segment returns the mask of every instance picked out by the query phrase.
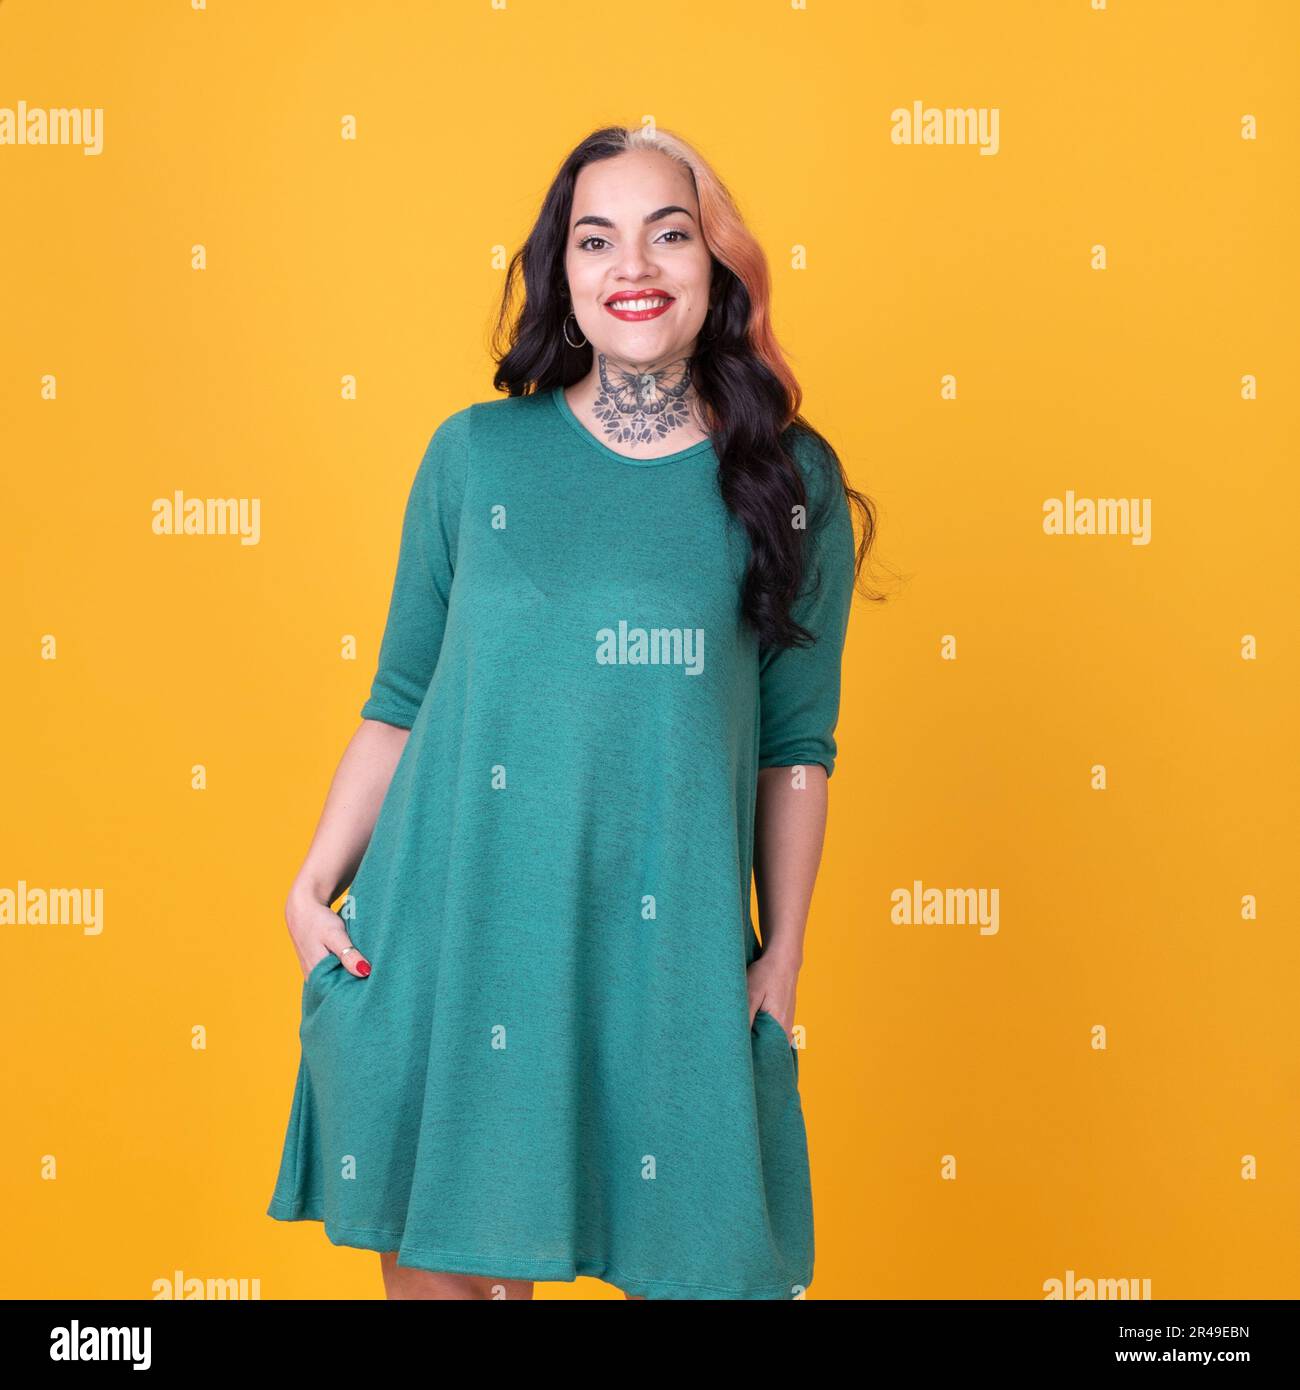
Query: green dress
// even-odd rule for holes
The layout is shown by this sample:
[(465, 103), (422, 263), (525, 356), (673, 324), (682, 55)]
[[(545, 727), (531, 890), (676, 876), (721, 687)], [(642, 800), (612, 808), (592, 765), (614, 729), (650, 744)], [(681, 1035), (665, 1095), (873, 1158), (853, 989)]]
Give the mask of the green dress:
[(473, 404), (446, 418), (431, 439), (410, 490), (378, 670), (360, 715), (411, 730), (340, 916), (373, 972), (356, 978), (331, 953), (313, 968), (302, 989), (299, 1065), (270, 1217), (320, 1221), (333, 1244), (398, 1253), (403, 1266), (535, 1281), (594, 1276), (649, 1299), (792, 1299), (811, 1282), (814, 1251), (810, 1176), (795, 1049), (771, 1013), (749, 1022), (745, 969), (759, 951), (749, 905), (758, 768), (834, 763), (841, 657), (853, 586), (853, 532), (844, 493), (811, 436), (790, 434), (809, 492), (813, 573), (794, 615), (820, 639), (813, 648), (761, 651), (739, 608), (749, 537), (721, 502), (710, 440), (657, 459), (628, 459), (586, 431), (559, 390)]

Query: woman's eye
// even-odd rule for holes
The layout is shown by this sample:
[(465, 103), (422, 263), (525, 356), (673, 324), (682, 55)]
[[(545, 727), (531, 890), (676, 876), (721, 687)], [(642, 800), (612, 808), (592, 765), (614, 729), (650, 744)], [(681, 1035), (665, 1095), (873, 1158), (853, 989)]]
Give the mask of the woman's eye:
[[(607, 239), (597, 235), (588, 235), (580, 240), (576, 247), (580, 250), (588, 250), (593, 249), (593, 243), (601, 243), (603, 247), (610, 244)], [(689, 234), (681, 229), (668, 229), (661, 236), (677, 238), (681, 240), (690, 240)]]

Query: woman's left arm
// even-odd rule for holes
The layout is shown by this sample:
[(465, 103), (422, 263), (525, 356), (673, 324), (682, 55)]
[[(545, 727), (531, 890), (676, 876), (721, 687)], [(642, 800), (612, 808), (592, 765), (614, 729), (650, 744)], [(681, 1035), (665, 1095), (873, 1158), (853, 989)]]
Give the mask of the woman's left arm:
[(759, 729), (753, 860), (762, 948), (748, 970), (750, 1022), (761, 1008), (776, 1017), (790, 1036), (793, 1028), (797, 978), (803, 961), (805, 928), (822, 852), (828, 805), (828, 782), (835, 765), (842, 657), (855, 579), (854, 530), (837, 462), (803, 435), (794, 449), (804, 471), (809, 501), (808, 515), (820, 519), (810, 534), (805, 579), (810, 581), (792, 609), (792, 617), (815, 638), (814, 644), (764, 650), (759, 663)]
[(757, 781), (754, 870), (762, 950), (748, 971), (750, 1022), (760, 1008), (775, 1016), (790, 1036), (793, 1028), (797, 979), (802, 964), (807, 917), (822, 853), (828, 806), (828, 777), (824, 767), (815, 763), (801, 766), (773, 766), (760, 769)]

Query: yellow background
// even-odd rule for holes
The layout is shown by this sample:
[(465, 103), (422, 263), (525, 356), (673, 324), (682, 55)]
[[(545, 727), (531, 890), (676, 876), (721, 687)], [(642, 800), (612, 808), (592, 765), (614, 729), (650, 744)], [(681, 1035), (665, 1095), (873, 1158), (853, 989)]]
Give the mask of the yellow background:
[[(806, 392), (805, 408), (879, 507), (882, 605), (859, 601), (851, 624), (828, 840), (796, 1011), (816, 1210), (815, 1298), (1039, 1298), (1053, 1276), (1150, 1278), (1153, 1297), (1300, 1297), (1297, 993), (1296, 484), (1297, 7), (1288, 3), (860, 3), (789, 0), (453, 3), (62, 3), (0, 3), (0, 106), (103, 106), (105, 151), (0, 147), (0, 415), (5, 736), (0, 886), (103, 886), (106, 929), (96, 938), (64, 926), (4, 926), (5, 1297), (150, 1297), (155, 1278), (260, 1278), (262, 1297), (382, 1297), (377, 1258), (266, 1216), (292, 1094), (301, 976), (282, 921), (282, 903), (374, 670), (407, 490), (432, 429), (454, 409), (493, 397), (486, 338), (503, 281), (492, 251), (519, 245), (564, 154), (593, 127), (654, 117), (713, 160), (772, 259), (777, 330)], [(262, 499), (262, 542), (152, 535), (151, 502), (174, 492)], [(1001, 151), (892, 145), (890, 111), (912, 103), (999, 108)], [(1153, 541), (1043, 535), (1042, 502), (1077, 495), (1152, 499)], [(999, 890), (1001, 930), (891, 924), (890, 892), (913, 883)], [(539, 1297), (619, 1297), (587, 1278)]]

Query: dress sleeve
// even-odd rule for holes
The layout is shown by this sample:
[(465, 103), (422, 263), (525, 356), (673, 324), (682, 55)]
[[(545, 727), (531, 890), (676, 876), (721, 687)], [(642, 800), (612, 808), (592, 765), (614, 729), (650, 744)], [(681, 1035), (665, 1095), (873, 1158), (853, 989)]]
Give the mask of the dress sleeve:
[(441, 646), (451, 589), (468, 450), (469, 408), (447, 418), (437, 429), (427, 447), (410, 489), (403, 520), (395, 578), (376, 670), (368, 698), (360, 710), (361, 717), (411, 729), (432, 678)]
[(763, 650), (759, 667), (759, 768), (821, 763), (829, 777), (833, 773), (837, 749), (834, 734), (839, 712), (841, 663), (855, 579), (855, 543), (849, 507), (834, 460), (812, 436), (799, 435), (793, 449), (803, 469), (808, 501), (808, 534), (804, 584), (791, 615), (817, 639), (812, 647)]

